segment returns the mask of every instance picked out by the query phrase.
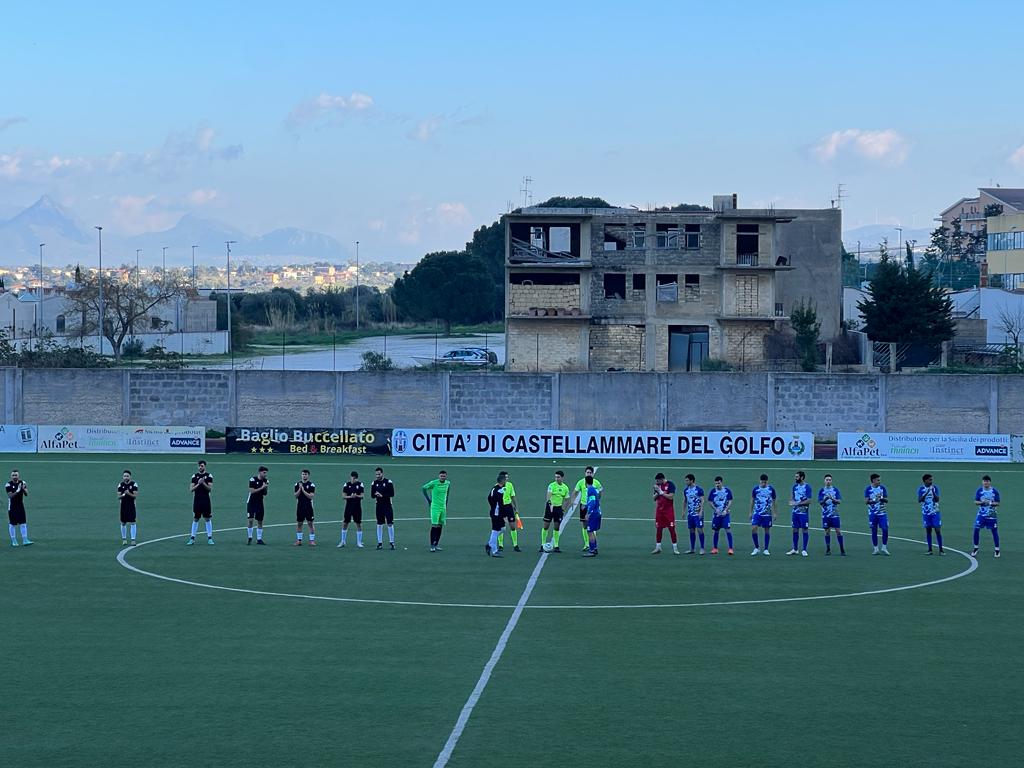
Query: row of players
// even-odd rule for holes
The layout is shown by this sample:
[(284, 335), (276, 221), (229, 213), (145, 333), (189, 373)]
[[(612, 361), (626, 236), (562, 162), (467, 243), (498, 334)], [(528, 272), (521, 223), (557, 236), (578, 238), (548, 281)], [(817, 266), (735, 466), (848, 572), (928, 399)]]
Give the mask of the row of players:
[[(547, 491), (540, 551), (560, 552), (560, 536), (567, 500), (571, 500), (569, 512), (579, 506), (585, 556), (597, 556), (603, 487), (589, 466), (571, 494), (562, 471), (556, 471)], [(500, 473), (487, 498), (492, 531), (484, 552), (499, 557), (504, 548), (504, 527), (508, 526), (514, 551), (521, 551), (517, 536), (522, 527), (515, 490), (506, 471)], [(769, 555), (770, 531), (777, 517), (778, 494), (764, 473), (751, 493), (750, 518), (754, 548), (750, 555)], [(814, 495), (803, 471), (796, 472), (790, 498), (793, 544), (787, 555), (808, 556), (810, 506)], [(864, 490), (874, 554), (888, 555), (888, 493), (878, 474), (870, 474), (870, 483)], [(654, 486), (656, 544), (652, 554), (661, 554), (663, 532), (668, 529), (674, 554), (679, 554), (675, 513), (676, 485), (659, 471)], [(189, 482), (193, 500), (193, 522), (186, 544), (194, 545), (200, 519), (204, 520), (208, 544), (213, 545), (211, 494), (214, 480), (202, 459)], [(997, 512), (1001, 497), (986, 474), (975, 494), (974, 556), (978, 553), (980, 531), (987, 528), (992, 532), (995, 558), (1000, 555)], [(705, 494), (693, 474), (685, 475), (684, 494), (691, 553), (705, 554)], [(389, 548), (394, 550), (394, 485), (379, 466), (369, 492), (376, 503), (377, 549), (383, 549), (383, 530), (387, 528)], [(717, 554), (721, 531), (726, 533), (729, 555), (734, 554), (731, 518), (733, 495), (719, 475), (706, 498), (712, 508), (712, 554)], [(825, 474), (816, 499), (821, 509), (827, 556), (831, 554), (831, 534), (835, 532), (841, 556), (846, 554), (838, 507), (844, 501), (830, 474)], [(928, 554), (933, 554), (933, 532), (940, 555), (944, 553), (939, 505), (942, 495), (931, 474), (924, 474), (917, 495), (927, 536)], [(268, 468), (262, 465), (250, 479), (247, 501), (247, 543), (263, 544), (264, 501), (269, 490)], [(438, 552), (446, 514), (450, 483), (444, 470), (421, 488), (431, 516), (430, 549)], [(303, 525), (309, 525), (309, 546), (316, 546), (313, 500), (317, 489), (305, 468), (293, 488), (296, 505), (296, 546), (303, 545)], [(345, 505), (339, 548), (346, 547), (349, 523), (356, 524), (356, 547), (363, 548), (361, 503), (367, 491), (354, 470), (341, 492)], [(9, 529), (12, 546), (18, 546), (17, 535), (20, 531), (23, 545), (30, 545), (24, 503), (29, 488), (15, 469), (5, 489), (9, 499)], [(126, 469), (118, 486), (122, 544), (136, 545), (138, 485)], [(763, 531), (763, 550), (759, 537)]]

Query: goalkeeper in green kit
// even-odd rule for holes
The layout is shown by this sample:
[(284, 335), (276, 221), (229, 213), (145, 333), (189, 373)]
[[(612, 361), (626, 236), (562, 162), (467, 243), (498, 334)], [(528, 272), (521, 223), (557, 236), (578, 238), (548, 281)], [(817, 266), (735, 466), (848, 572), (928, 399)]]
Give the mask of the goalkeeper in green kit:
[(438, 474), (438, 478), (428, 482), (421, 487), (424, 497), (428, 504), (431, 522), (430, 537), (430, 552), (442, 551), (439, 544), (446, 517), (446, 512), (450, 486), (446, 471), (442, 470)]

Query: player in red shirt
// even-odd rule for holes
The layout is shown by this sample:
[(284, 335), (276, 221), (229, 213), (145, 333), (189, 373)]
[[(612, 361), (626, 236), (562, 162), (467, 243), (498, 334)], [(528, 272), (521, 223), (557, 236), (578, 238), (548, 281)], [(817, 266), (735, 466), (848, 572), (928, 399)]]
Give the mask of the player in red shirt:
[(662, 550), (662, 538), (664, 529), (668, 529), (672, 544), (673, 554), (679, 555), (676, 528), (676, 519), (674, 507), (674, 497), (676, 490), (675, 484), (665, 478), (665, 474), (658, 472), (655, 477), (653, 498), (655, 502), (656, 545), (651, 554), (660, 554)]

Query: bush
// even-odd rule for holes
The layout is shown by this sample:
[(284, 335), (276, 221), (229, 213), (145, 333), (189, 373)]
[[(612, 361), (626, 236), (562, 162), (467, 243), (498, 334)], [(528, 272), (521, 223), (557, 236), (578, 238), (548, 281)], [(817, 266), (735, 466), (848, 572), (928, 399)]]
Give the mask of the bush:
[(729, 371), (733, 370), (733, 366), (725, 360), (713, 358), (706, 358), (701, 364), (701, 371)]
[(122, 357), (135, 358), (142, 356), (144, 352), (144, 346), (142, 340), (137, 338), (132, 338), (122, 344)]
[(372, 351), (367, 351), (362, 354), (362, 363), (360, 367), (360, 371), (389, 371), (395, 368), (393, 361), (388, 357), (380, 353)]

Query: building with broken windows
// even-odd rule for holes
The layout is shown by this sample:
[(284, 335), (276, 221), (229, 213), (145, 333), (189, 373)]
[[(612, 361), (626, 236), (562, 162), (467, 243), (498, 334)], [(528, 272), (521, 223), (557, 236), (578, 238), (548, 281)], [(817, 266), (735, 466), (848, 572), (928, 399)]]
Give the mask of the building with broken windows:
[(632, 208), (523, 208), (506, 217), (506, 371), (698, 371), (709, 357), (750, 370), (766, 366), (766, 338), (785, 332), (791, 310), (802, 301), (816, 306), (823, 340), (839, 332), (841, 317), (841, 213), (838, 209), (808, 210), (738, 209), (735, 196), (716, 196), (713, 210), (645, 212)]

